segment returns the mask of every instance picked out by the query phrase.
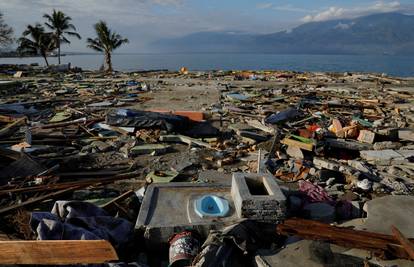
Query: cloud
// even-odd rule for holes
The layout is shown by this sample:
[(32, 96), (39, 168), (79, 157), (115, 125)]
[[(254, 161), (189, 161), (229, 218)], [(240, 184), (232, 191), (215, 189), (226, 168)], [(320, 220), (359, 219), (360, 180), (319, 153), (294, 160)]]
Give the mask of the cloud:
[(403, 12), (408, 10), (408, 6), (403, 5), (398, 1), (393, 1), (389, 2), (383, 1), (377, 1), (379, 2), (374, 2), (368, 5), (363, 5), (351, 8), (345, 8), (341, 7), (333, 6), (321, 12), (315, 14), (311, 14), (306, 16), (301, 19), (302, 22), (310, 22), (323, 21), (337, 19), (349, 18), (353, 18), (370, 14), (379, 13), (395, 12), (399, 11)]
[(259, 9), (268, 9), (273, 7), (273, 3), (260, 3), (256, 5), (256, 8)]
[(309, 9), (307, 9), (296, 7), (290, 4), (284, 5), (278, 5), (271, 3), (260, 3), (255, 7), (258, 9), (269, 9), (277, 11), (297, 12), (309, 12)]
[(107, 21), (110, 27), (130, 40), (129, 44), (121, 48), (119, 52), (142, 52), (151, 51), (151, 43), (158, 39), (180, 36), (201, 31), (230, 31), (261, 32), (267, 33), (279, 31), (287, 26), (285, 22), (278, 21), (278, 18), (267, 18), (253, 15), (248, 12), (244, 13), (237, 9), (232, 8), (212, 9), (205, 9), (193, 4), (190, 4), (191, 0), (0, 0), (0, 10), (4, 13), (6, 22), (15, 29), (15, 37), (19, 37), (27, 25), (44, 21), (42, 15), (56, 9), (60, 10), (72, 17), (73, 22), (83, 39), (81, 40), (71, 39), (72, 43), (64, 47), (65, 51), (89, 51), (86, 47), (85, 38), (95, 36), (92, 25), (101, 19)]
[(301, 8), (293, 6), (289, 4), (290, 5), (274, 6), (273, 9), (279, 11), (298, 12), (309, 12), (309, 9)]

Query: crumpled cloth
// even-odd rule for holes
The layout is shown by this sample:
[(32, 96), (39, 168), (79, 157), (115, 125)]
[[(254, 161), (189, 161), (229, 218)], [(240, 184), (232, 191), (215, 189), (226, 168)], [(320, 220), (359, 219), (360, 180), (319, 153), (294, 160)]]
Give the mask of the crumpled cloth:
[(121, 249), (125, 246), (132, 240), (134, 225), (125, 219), (112, 217), (104, 210), (88, 202), (76, 201), (56, 201), (51, 212), (32, 212), (30, 223), (31, 228), (37, 235), (37, 240), (107, 240), (113, 245), (116, 250)]
[(306, 207), (306, 202), (310, 203), (323, 202), (328, 204), (336, 208), (337, 216), (340, 219), (349, 219), (353, 218), (352, 212), (353, 208), (352, 204), (348, 201), (344, 200), (338, 201), (334, 201), (328, 194), (325, 189), (318, 185), (317, 185), (305, 180), (299, 181), (299, 191), (303, 192), (306, 196), (306, 201), (304, 205)]
[(308, 201), (312, 203), (319, 202), (326, 202), (330, 205), (333, 201), (332, 198), (329, 196), (325, 189), (318, 185), (316, 185), (308, 181), (304, 180), (303, 180), (299, 182), (299, 190), (305, 194), (306, 194), (307, 198)]

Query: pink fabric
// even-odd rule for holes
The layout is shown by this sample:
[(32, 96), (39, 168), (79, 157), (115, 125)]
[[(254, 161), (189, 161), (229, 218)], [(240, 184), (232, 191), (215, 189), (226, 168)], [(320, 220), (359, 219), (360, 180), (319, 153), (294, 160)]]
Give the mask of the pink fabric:
[(327, 202), (330, 204), (334, 203), (332, 199), (323, 188), (308, 181), (304, 180), (303, 180), (299, 182), (299, 190), (307, 195), (309, 203), (310, 202)]

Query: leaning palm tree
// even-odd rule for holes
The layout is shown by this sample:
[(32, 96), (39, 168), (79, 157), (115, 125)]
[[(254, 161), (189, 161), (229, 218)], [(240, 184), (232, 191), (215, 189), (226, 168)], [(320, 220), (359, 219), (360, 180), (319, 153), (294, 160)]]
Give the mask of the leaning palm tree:
[(103, 52), (105, 57), (105, 62), (108, 72), (112, 72), (113, 70), (112, 66), (111, 53), (122, 45), (129, 42), (128, 39), (124, 38), (115, 32), (108, 28), (107, 24), (103, 21), (99, 21), (98, 23), (93, 26), (96, 32), (97, 37), (93, 39), (88, 37), (87, 42), (88, 43), (87, 47), (99, 52)]
[(46, 26), (54, 32), (54, 39), (58, 54), (58, 63), (61, 64), (61, 44), (63, 43), (70, 44), (70, 42), (65, 35), (77, 37), (79, 40), (82, 37), (77, 33), (74, 25), (70, 23), (72, 19), (71, 17), (65, 15), (63, 12), (54, 10), (53, 11), (52, 15), (46, 14), (42, 16), (47, 19)]
[(41, 55), (44, 59), (48, 67), (49, 65), (47, 58), (48, 53), (55, 49), (53, 38), (53, 33), (49, 33), (45, 31), (44, 27), (38, 23), (33, 26), (29, 24), (26, 29), (23, 33), (21, 39), (20, 37), (18, 41), (19, 45), (18, 49), (19, 53), (28, 53), (34, 55)]

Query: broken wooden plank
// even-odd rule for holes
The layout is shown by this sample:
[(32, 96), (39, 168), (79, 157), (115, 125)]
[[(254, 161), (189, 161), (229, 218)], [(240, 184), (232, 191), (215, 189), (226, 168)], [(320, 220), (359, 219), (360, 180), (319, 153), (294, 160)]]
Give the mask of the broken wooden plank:
[(391, 228), (393, 235), (399, 243), (403, 246), (405, 250), (412, 260), (414, 260), (414, 244), (403, 235), (395, 226), (391, 226)]
[(259, 142), (268, 140), (268, 137), (263, 135), (258, 134), (254, 132), (245, 130), (237, 130), (236, 133), (238, 135), (242, 137), (243, 137), (254, 140), (255, 141), (259, 141)]
[(22, 208), (36, 203), (59, 196), (77, 189), (81, 188), (81, 186), (74, 186), (69, 188), (68, 188), (55, 192), (54, 192), (44, 195), (38, 197), (32, 198), (24, 202), (9, 206), (0, 210), (0, 214), (4, 214), (20, 208)]
[(250, 126), (252, 127), (260, 130), (273, 135), (275, 133), (275, 129), (272, 127), (267, 126), (263, 124), (258, 120), (247, 120), (246, 123)]
[(161, 136), (160, 137), (160, 141), (163, 142), (181, 142), (190, 145), (194, 144), (201, 147), (211, 148), (211, 145), (207, 143), (197, 139), (182, 135), (163, 135)]
[(23, 118), (20, 118), (16, 120), (15, 121), (8, 124), (4, 127), (1, 129), (0, 130), (0, 136), (8, 133), (10, 129), (14, 127), (19, 125), (20, 124), (25, 122), (26, 121), (26, 117), (21, 117)]
[[(296, 140), (291, 136), (289, 137), (287, 137), (282, 140), (281, 139), (281, 143), (286, 145), (291, 146), (297, 147), (301, 149), (309, 151), (313, 151), (314, 143), (312, 142), (302, 142), (302, 140)], [(307, 139), (310, 140), (312, 139)]]
[(115, 198), (104, 204), (100, 206), (101, 208), (105, 209), (118, 202), (128, 198), (135, 193), (133, 190), (130, 190), (126, 192)]
[(19, 118), (5, 115), (0, 115), (0, 122), (9, 123), (13, 122), (17, 119)]
[(115, 250), (109, 242), (105, 240), (37, 240), (35, 241), (0, 241), (0, 264), (21, 264), (44, 265), (61, 265), (84, 264), (96, 264), (119, 260)]
[[(55, 190), (64, 189), (76, 186), (82, 187), (102, 185), (115, 182), (116, 181), (134, 178), (136, 178), (141, 174), (135, 171), (133, 172), (127, 173), (114, 176), (115, 177), (90, 179), (81, 181), (66, 182), (48, 185), (44, 185), (34, 186), (19, 188), (12, 188), (8, 189), (0, 190), (0, 196), (5, 194), (14, 193), (21, 193), (38, 192)], [(142, 181), (143, 185), (146, 181)]]

